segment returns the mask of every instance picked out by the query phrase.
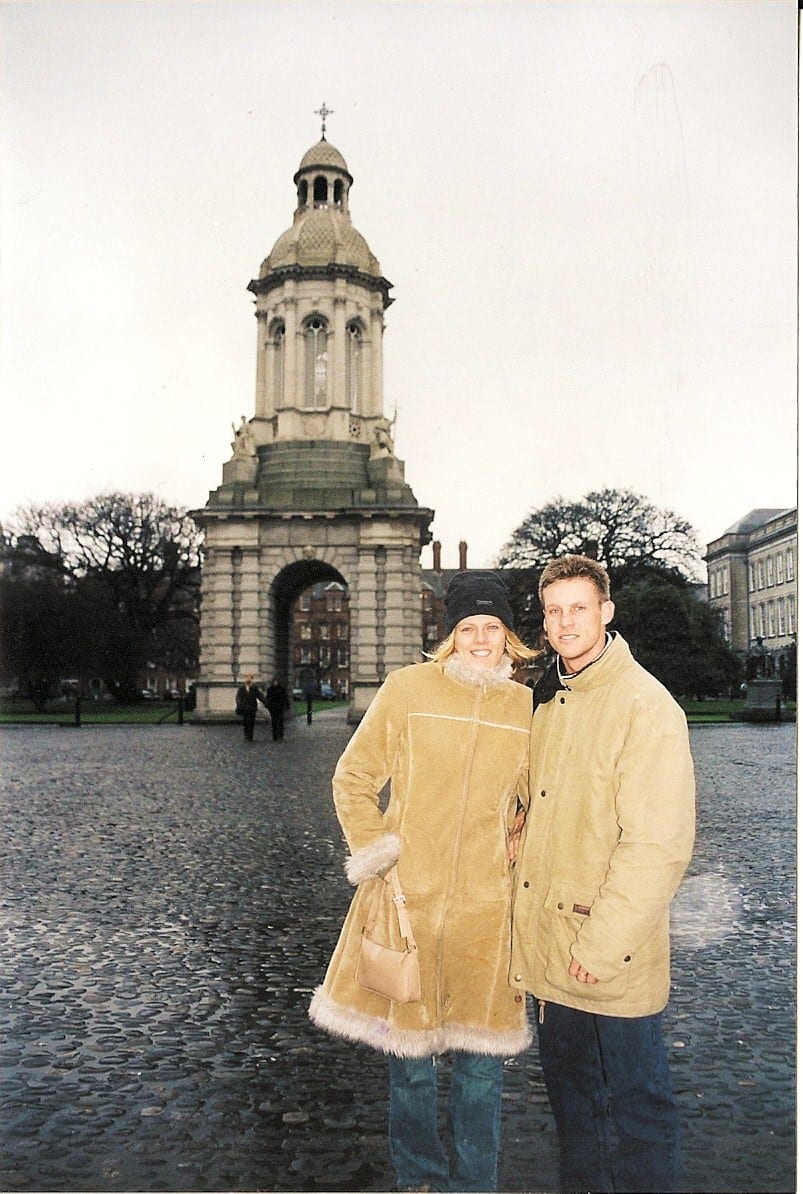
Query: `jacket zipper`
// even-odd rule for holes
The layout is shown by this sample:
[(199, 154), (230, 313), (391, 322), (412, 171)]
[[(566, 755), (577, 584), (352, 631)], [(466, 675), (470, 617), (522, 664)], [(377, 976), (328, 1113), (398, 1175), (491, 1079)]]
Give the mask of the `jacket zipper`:
[(456, 880), (457, 864), (459, 856), (466, 809), (468, 790), (479, 725), (479, 710), (484, 694), (484, 689), (479, 687), (471, 713), (472, 731), (463, 778), (459, 815), (450, 871), (450, 878), (439, 926), (438, 937), (437, 980), (437, 999), (439, 1008), (443, 1009), (443, 969), (444, 931), (450, 903), (453, 897)]

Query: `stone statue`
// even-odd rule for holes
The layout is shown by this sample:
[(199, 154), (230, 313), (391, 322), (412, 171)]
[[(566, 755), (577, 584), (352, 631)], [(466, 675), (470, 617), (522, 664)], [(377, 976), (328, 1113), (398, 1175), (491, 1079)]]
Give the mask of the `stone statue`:
[(384, 417), (378, 420), (373, 426), (374, 440), (371, 453), (372, 458), (393, 456), (394, 452), (394, 446), (392, 432), (396, 417), (394, 413), (394, 419), (390, 421)]
[(256, 455), (256, 443), (252, 432), (245, 415), (241, 415), (240, 427), (236, 427), (232, 422), (231, 426), (234, 437), (231, 445), (235, 459), (249, 459)]

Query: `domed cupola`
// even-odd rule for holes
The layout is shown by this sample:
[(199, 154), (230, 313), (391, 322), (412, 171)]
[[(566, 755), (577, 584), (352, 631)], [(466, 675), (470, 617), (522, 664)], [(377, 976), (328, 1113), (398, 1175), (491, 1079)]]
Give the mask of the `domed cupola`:
[(262, 262), (259, 276), (262, 280), (274, 271), (293, 266), (318, 267), (333, 264), (352, 267), (361, 272), (381, 278), (381, 268), (365, 239), (353, 226), (349, 213), (348, 200), (353, 178), (341, 153), (324, 137), (306, 152), (293, 179), (298, 196), (293, 225), (278, 238), (267, 258)]

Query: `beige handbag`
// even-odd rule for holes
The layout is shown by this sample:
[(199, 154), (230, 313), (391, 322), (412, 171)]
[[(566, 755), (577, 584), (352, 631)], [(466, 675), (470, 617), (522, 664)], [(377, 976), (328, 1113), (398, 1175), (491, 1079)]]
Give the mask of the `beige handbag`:
[(394, 889), (393, 901), (396, 909), (401, 936), (406, 948), (398, 950), (372, 940), (382, 889), (380, 885), (372, 902), (362, 934), (355, 976), (358, 985), (397, 1003), (415, 1002), (421, 998), (420, 975), (417, 948), (405, 905), (406, 901), (399, 882), (397, 866), (394, 866), (382, 882), (391, 881)]

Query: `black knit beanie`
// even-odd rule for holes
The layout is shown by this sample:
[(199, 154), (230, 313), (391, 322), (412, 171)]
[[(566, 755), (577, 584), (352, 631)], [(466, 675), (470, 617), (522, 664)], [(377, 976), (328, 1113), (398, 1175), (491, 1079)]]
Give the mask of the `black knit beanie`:
[(513, 629), (513, 615), (505, 586), (493, 572), (473, 570), (456, 572), (450, 582), (446, 594), (446, 630), (449, 634), (462, 619), (477, 615), (495, 616), (509, 629)]

